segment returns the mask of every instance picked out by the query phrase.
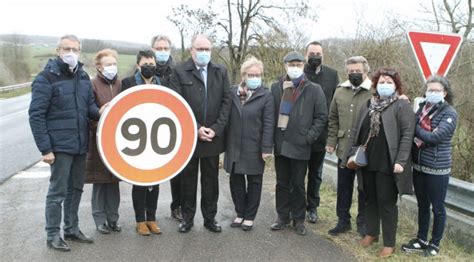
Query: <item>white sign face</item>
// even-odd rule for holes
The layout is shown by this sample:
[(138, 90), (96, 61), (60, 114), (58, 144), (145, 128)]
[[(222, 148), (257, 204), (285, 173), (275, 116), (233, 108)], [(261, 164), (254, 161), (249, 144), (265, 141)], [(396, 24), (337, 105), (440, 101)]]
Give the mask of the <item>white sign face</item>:
[(111, 172), (120, 179), (136, 185), (147, 186), (159, 184), (172, 178), (184, 168), (192, 157), (197, 141), (197, 127), (193, 112), (185, 100), (177, 93), (165, 87), (154, 85), (141, 85), (126, 90), (114, 98), (103, 114), (98, 126), (97, 137), (99, 153), (104, 163)]

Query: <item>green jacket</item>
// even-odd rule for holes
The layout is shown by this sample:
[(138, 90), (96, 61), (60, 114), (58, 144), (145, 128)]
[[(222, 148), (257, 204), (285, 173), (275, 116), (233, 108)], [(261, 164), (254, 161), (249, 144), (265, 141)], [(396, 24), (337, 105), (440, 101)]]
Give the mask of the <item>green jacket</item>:
[(368, 77), (361, 85), (358, 91), (354, 92), (349, 81), (342, 83), (336, 90), (330, 107), (328, 129), (328, 135), (327, 144), (328, 146), (337, 147), (336, 154), (342, 160), (347, 148), (351, 134), (352, 123), (357, 119), (358, 109), (372, 97), (371, 86), (371, 81)]

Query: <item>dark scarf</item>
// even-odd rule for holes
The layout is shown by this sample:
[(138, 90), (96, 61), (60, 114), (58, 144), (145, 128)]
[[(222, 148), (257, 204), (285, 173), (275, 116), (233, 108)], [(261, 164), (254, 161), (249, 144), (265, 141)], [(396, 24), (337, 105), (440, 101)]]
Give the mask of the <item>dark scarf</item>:
[(239, 99), (241, 103), (241, 105), (245, 104), (250, 98), (255, 90), (251, 90), (244, 87), (240, 85), (239, 85), (238, 89), (238, 93)]
[(381, 118), (381, 114), (383, 110), (384, 110), (394, 102), (398, 100), (398, 96), (395, 92), (392, 96), (385, 98), (379, 98), (375, 96), (372, 97), (370, 101), (369, 109), (370, 125), (370, 129), (369, 138), (372, 137), (378, 136), (378, 134), (380, 130)]
[[(298, 97), (301, 92), (301, 87), (304, 81), (304, 74), (300, 78), (292, 80), (283, 81), (282, 88), (283, 86), (283, 94), (281, 100), (279, 112), (278, 123), (278, 128), (285, 130), (288, 124), (289, 118), (290, 113)], [(295, 83), (297, 83), (296, 88)]]

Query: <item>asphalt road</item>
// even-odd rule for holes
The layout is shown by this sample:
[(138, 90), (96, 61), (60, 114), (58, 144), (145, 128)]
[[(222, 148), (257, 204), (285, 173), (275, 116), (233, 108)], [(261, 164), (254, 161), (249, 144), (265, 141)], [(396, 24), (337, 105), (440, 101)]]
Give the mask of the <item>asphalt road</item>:
[(70, 242), (72, 252), (62, 253), (47, 249), (44, 228), (44, 201), (48, 186), (49, 168), (46, 164), (39, 164), (13, 177), (0, 186), (0, 261), (7, 261), (354, 261), (354, 257), (344, 251), (326, 238), (313, 232), (318, 225), (308, 225), (308, 235), (302, 236), (296, 235), (291, 228), (276, 232), (270, 230), (270, 226), (275, 217), (273, 191), (275, 179), (271, 174), (266, 174), (261, 204), (253, 231), (245, 232), (239, 229), (230, 228), (230, 223), (234, 216), (233, 205), (230, 197), (228, 176), (221, 171), (220, 184), (219, 210), (216, 218), (223, 227), (223, 233), (212, 233), (204, 229), (199, 207), (198, 208), (194, 227), (189, 234), (177, 233), (178, 223), (170, 218), (169, 204), (170, 200), (169, 182), (161, 186), (157, 216), (163, 234), (144, 237), (137, 234), (134, 229), (135, 223), (131, 200), (131, 186), (121, 182), (121, 191), (120, 222), (123, 228), (122, 232), (108, 235), (101, 235), (96, 231), (92, 220), (90, 203), (91, 185), (85, 186), (80, 209), (80, 224), (83, 232), (95, 238), (95, 244), (82, 244)]
[(34, 142), (28, 120), (28, 109), (31, 98), (31, 94), (26, 94), (21, 96), (7, 99), (0, 99), (0, 157), (1, 161), (0, 168), (0, 184), (8, 178), (18, 172), (30, 166), (39, 160), (41, 156)]

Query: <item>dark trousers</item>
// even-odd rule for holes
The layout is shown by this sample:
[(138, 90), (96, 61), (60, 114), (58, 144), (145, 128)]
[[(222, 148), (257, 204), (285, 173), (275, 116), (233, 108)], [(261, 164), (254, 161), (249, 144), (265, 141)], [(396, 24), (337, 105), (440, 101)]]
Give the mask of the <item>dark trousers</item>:
[(174, 210), (180, 207), (181, 205), (181, 196), (180, 192), (181, 188), (181, 173), (171, 179), (170, 184), (171, 187), (172, 201), (170, 205), (170, 209), (173, 210)]
[(59, 235), (62, 213), (64, 208), (64, 234), (75, 234), (79, 232), (79, 224), (78, 211), (83, 189), (85, 178), (86, 154), (74, 155), (63, 153), (55, 153), (55, 160), (51, 167), (51, 173), (49, 186), (46, 199), (46, 206), (45, 210), (46, 220), (46, 229), (48, 241)]
[(314, 210), (319, 207), (320, 201), (320, 196), (319, 192), (322, 181), (322, 172), (324, 163), (325, 151), (319, 152), (312, 152), (310, 159), (308, 163), (307, 194), (307, 205), (306, 210)]
[[(336, 210), (339, 222), (344, 223), (350, 223), (351, 217), (350, 213), (350, 209), (352, 204), (352, 197), (354, 185), (354, 181), (357, 173), (353, 170), (346, 168), (340, 168), (341, 161), (339, 158), (338, 162), (337, 195)], [(357, 225), (360, 226), (365, 224), (365, 199), (364, 192), (358, 189), (358, 214), (356, 220)]]
[(101, 225), (107, 222), (110, 223), (118, 221), (119, 215), (118, 211), (120, 203), (120, 197), (119, 182), (113, 183), (97, 183), (93, 184), (91, 203), (93, 218), (96, 225), (97, 226)]
[(301, 160), (293, 159), (282, 156), (275, 156), (275, 167), (277, 183), (276, 186), (276, 209), (279, 217), (284, 220), (288, 220), (290, 211), (291, 212), (293, 220), (297, 222), (304, 222), (305, 218), (306, 208), (305, 179), (308, 160)]
[(363, 186), (366, 198), (366, 217), (367, 221), (366, 226), (367, 234), (371, 236), (378, 236), (380, 232), (380, 223), (382, 224), (383, 244), (386, 247), (393, 247), (395, 246), (398, 217), (397, 199), (398, 193), (397, 187), (394, 178), (394, 174), (387, 174), (378, 172), (362, 171), (363, 181)]
[(132, 189), (132, 195), (133, 207), (135, 212), (136, 222), (152, 221), (156, 221), (156, 214), (157, 204), (159, 193), (159, 185), (154, 186), (150, 187), (146, 186), (138, 186), (134, 185)]
[(231, 173), (230, 178), (230, 188), (233, 201), (235, 206), (235, 210), (237, 214), (237, 217), (242, 218), (246, 220), (254, 220), (256, 216), (259, 206), (261, 197), (262, 187), (262, 180), (263, 176), (262, 174), (254, 175), (248, 175)]
[(181, 175), (181, 206), (183, 219), (188, 222), (193, 222), (196, 210), (196, 200), (198, 177), (198, 169), (200, 166), (201, 180), (201, 210), (205, 222), (214, 220), (217, 210), (217, 206), (219, 193), (218, 170), (219, 156), (214, 156), (208, 157), (199, 158), (193, 157), (183, 171)]
[(414, 188), (418, 204), (418, 228), (419, 226), (417, 237), (423, 241), (427, 241), (430, 222), (430, 206), (431, 204), (434, 218), (433, 220), (432, 237), (430, 243), (438, 247), (442, 238), (446, 221), (446, 212), (444, 204), (449, 180), (449, 175), (432, 175), (417, 171), (418, 170), (413, 170), (413, 176)]

